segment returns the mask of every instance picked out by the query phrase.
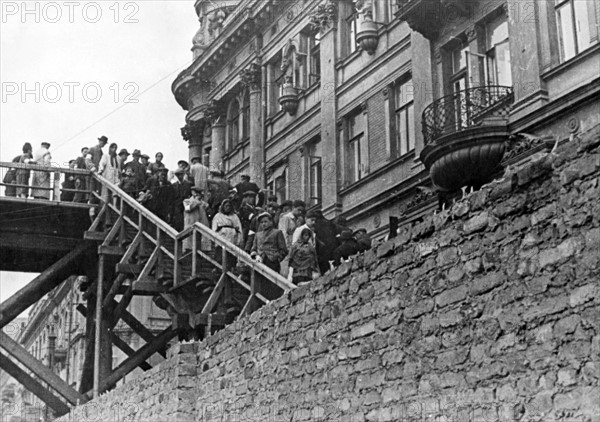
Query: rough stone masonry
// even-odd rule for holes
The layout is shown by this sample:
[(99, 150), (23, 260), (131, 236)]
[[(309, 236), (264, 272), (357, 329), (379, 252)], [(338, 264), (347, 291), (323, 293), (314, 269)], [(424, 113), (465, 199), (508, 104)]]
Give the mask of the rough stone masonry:
[(600, 314), (599, 310), (600, 190), (600, 126), (574, 140), (563, 144), (555, 153), (535, 155), (531, 163), (457, 202), (452, 208), (432, 216), (309, 285), (297, 289), (201, 342), (173, 346), (168, 360), (142, 376), (63, 416), (60, 421), (321, 421), (547, 421), (600, 422)]

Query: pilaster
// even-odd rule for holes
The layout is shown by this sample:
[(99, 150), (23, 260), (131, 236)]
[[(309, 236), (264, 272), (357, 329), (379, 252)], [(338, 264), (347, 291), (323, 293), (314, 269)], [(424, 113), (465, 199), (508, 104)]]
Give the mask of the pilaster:
[[(335, 95), (321, 95), (321, 129), (322, 163), (323, 168), (329, 168), (332, 162), (336, 163), (338, 171), (333, 174), (328, 173), (323, 177), (322, 186), (322, 210), (326, 218), (333, 218), (338, 211), (339, 203), (338, 193), (340, 185), (341, 164), (337, 128), (337, 99)], [(337, 2), (330, 0), (319, 6), (311, 18), (311, 22), (314, 28), (319, 30), (321, 34), (320, 48), (321, 70), (321, 92), (335, 92), (337, 85), (337, 75), (334, 62), (339, 55), (336, 48), (338, 7)]]
[(240, 73), (240, 78), (243, 85), (248, 88), (249, 96), (249, 134), (250, 140), (249, 151), (249, 175), (254, 182), (264, 189), (265, 185), (265, 169), (264, 165), (265, 159), (265, 155), (263, 137), (263, 119), (262, 110), (261, 69), (259, 65), (254, 63)]

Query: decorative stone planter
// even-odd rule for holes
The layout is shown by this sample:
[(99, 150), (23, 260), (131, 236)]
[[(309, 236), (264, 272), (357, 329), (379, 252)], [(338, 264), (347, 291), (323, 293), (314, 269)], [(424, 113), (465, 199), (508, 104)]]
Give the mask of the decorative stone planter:
[(378, 44), (378, 27), (377, 23), (368, 19), (366, 19), (361, 22), (358, 33), (356, 35), (356, 41), (360, 46), (364, 50), (370, 55), (374, 54), (377, 48)]
[(283, 89), (283, 93), (279, 100), (280, 105), (281, 105), (283, 110), (292, 116), (297, 112), (299, 102), (298, 97), (298, 90), (294, 86), (290, 85), (284, 85)]

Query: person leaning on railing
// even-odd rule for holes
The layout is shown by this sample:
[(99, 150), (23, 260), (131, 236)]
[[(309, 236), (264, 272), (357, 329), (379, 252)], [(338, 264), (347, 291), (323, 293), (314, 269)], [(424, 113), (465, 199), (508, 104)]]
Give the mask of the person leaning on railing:
[[(34, 170), (31, 182), (32, 191), (31, 194), (36, 199), (50, 200), (50, 172), (44, 171)], [(40, 149), (35, 151), (33, 155), (33, 159), (39, 167), (49, 167), (51, 164), (51, 155), (49, 151), (50, 143), (42, 141)]]
[[(22, 186), (17, 187), (16, 192), (17, 196), (21, 198), (27, 198), (29, 194), (29, 188), (26, 186), (29, 185), (30, 170), (26, 169), (17, 169), (16, 174), (16, 178), (17, 184)], [(30, 143), (26, 142), (22, 148), (22, 153), (18, 162), (22, 164), (27, 164), (31, 163), (33, 158), (32, 151), (32, 147)]]

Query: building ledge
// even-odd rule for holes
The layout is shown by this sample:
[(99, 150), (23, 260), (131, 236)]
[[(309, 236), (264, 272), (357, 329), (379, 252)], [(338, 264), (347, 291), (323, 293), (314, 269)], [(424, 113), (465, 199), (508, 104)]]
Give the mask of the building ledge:
[(541, 78), (545, 80), (549, 79), (558, 75), (574, 67), (581, 62), (591, 57), (596, 55), (600, 50), (600, 43), (596, 43), (595, 45), (591, 47), (567, 61), (560, 64), (541, 74)]

